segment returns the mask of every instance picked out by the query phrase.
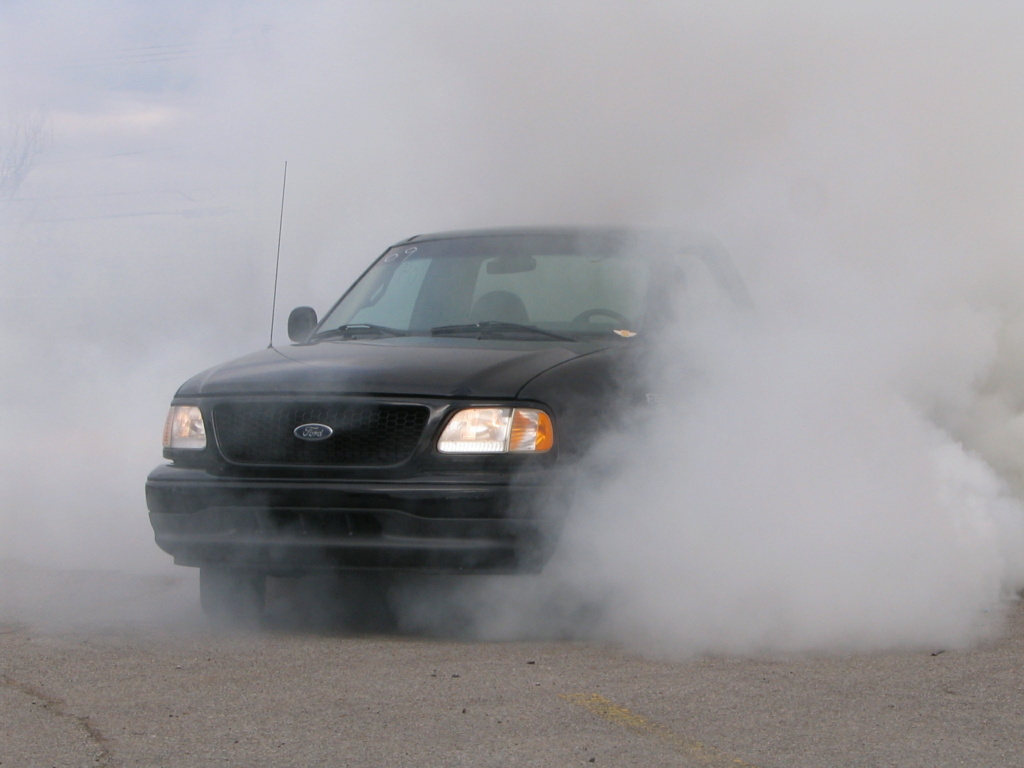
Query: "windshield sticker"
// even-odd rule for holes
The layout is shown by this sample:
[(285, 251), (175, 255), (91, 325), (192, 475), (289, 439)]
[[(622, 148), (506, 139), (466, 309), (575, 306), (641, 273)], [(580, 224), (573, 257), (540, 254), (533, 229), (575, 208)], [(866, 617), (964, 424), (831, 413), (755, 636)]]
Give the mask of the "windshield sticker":
[(632, 338), (638, 335), (636, 334), (638, 333), (627, 330), (614, 330), (613, 332), (621, 337), (626, 338)]
[(410, 247), (403, 250), (399, 250), (397, 249), (388, 254), (383, 261), (385, 263), (392, 263), (398, 260), (403, 261), (408, 258), (419, 249), (416, 247)]

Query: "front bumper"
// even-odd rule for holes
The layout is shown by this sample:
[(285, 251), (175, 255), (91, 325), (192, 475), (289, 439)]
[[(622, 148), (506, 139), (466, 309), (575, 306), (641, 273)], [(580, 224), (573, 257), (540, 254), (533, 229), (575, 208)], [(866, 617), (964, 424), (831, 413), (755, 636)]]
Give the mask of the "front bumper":
[(557, 538), (561, 518), (570, 498), (567, 486), (520, 480), (482, 482), (472, 479), (387, 482), (300, 478), (255, 479), (218, 476), (202, 470), (167, 465), (156, 468), (147, 479), (146, 495), (156, 543), (182, 565), (217, 565), (258, 569), (270, 575), (288, 575), (324, 569), (365, 569), (446, 573), (499, 573), (539, 571), (544, 565)]

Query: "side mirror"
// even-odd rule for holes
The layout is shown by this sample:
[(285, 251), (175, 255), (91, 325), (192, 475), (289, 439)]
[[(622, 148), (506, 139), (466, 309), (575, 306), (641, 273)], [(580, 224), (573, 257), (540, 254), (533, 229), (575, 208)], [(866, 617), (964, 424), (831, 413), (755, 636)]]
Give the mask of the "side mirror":
[(312, 307), (306, 306), (301, 306), (292, 310), (288, 319), (288, 334), (290, 339), (295, 342), (300, 343), (306, 342), (318, 324), (318, 320), (316, 312)]

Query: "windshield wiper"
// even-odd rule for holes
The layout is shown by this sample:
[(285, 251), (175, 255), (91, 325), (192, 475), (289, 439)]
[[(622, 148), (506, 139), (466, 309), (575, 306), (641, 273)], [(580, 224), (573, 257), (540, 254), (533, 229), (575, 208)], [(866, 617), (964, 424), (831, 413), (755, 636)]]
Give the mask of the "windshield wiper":
[(476, 323), (449, 325), (431, 328), (431, 334), (436, 336), (457, 335), (485, 335), (510, 333), (515, 334), (528, 334), (563, 341), (576, 341), (576, 338), (545, 330), (539, 327), (509, 322), (493, 321), (484, 321)]
[(405, 331), (378, 325), (363, 323), (356, 323), (342, 325), (333, 329), (321, 331), (313, 336), (309, 341), (314, 342), (330, 338), (353, 338), (367, 336), (403, 336), (408, 335)]

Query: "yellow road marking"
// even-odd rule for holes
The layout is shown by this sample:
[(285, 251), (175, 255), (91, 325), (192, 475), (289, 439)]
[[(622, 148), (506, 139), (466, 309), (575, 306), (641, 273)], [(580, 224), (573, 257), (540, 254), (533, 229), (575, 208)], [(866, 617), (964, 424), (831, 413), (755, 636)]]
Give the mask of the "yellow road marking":
[(714, 747), (696, 740), (678, 735), (665, 726), (653, 722), (613, 702), (598, 694), (584, 693), (560, 695), (563, 699), (581, 707), (611, 723), (621, 726), (636, 733), (653, 736), (671, 745), (698, 764), (715, 768), (757, 768), (754, 765), (726, 754)]

